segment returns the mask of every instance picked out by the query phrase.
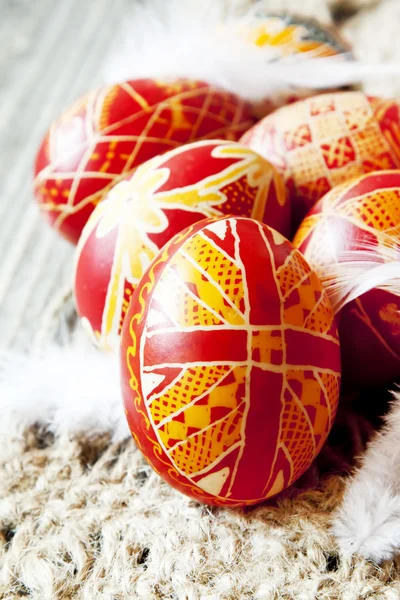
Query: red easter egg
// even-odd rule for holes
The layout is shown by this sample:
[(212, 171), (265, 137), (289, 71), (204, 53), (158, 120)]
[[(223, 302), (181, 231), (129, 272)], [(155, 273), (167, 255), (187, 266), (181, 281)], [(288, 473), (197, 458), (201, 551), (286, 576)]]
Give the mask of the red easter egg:
[(309, 466), (322, 447), (334, 419), (338, 399), (340, 372), (340, 350), (332, 308), (320, 281), (299, 252), (279, 233), (255, 220), (239, 217), (227, 217), (198, 222), (176, 236), (161, 250), (143, 277), (132, 298), (123, 327), (121, 347), (121, 375), (126, 414), (133, 437), (149, 463), (172, 486), (198, 500), (211, 504), (234, 506), (257, 503), (278, 493), (296, 480)]
[[(359, 387), (371, 384), (384, 384), (392, 381), (400, 376), (400, 289), (396, 291), (387, 281), (381, 279), (382, 265), (400, 260), (400, 171), (382, 171), (365, 175), (335, 188), (316, 204), (302, 223), (294, 239), (294, 245), (299, 248), (319, 275), (334, 303), (341, 307), (339, 301), (351, 292), (351, 296), (340, 312), (340, 323), (339, 330), (342, 350), (343, 378), (346, 385)], [(376, 270), (366, 272), (369, 261)], [(363, 277), (362, 288), (358, 275), (358, 270)], [(364, 281), (364, 271), (368, 278)]]
[(36, 156), (34, 190), (41, 210), (49, 223), (71, 242), (77, 243), (82, 230), (95, 206), (104, 198), (115, 183), (132, 172), (139, 165), (149, 159), (183, 144), (200, 139), (217, 138), (237, 140), (254, 122), (249, 105), (236, 96), (202, 82), (182, 80), (168, 82), (148, 79), (142, 79), (99, 88), (80, 99), (54, 122), (44, 138)]
[(242, 142), (261, 154), (275, 165), (283, 175), (290, 194), (295, 228), (313, 205), (332, 188), (361, 174), (384, 169), (394, 169), (400, 167), (400, 105), (394, 100), (367, 97), (361, 92), (337, 92), (313, 97), (279, 109), (252, 127), (242, 138)]
[(97, 206), (83, 231), (77, 250), (75, 277), (75, 295), (78, 314), (97, 345), (103, 348), (118, 347), (120, 331), (133, 289), (138, 283), (151, 260), (171, 237), (195, 222), (205, 218), (233, 214), (256, 218), (287, 234), (290, 226), (290, 208), (282, 180), (275, 168), (257, 153), (238, 143), (211, 139), (182, 146), (144, 163), (132, 175), (121, 181), (110, 191), (108, 199)]

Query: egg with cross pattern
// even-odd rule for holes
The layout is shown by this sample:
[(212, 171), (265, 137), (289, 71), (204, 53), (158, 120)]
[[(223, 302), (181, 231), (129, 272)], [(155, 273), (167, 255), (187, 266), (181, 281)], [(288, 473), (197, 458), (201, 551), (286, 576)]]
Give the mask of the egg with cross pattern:
[(294, 482), (309, 466), (322, 447), (332, 425), (338, 401), (340, 374), (340, 349), (332, 308), (320, 281), (303, 257), (281, 234), (256, 220), (240, 217), (226, 217), (198, 222), (174, 237), (158, 254), (134, 292), (123, 327), (121, 350), (121, 380), (127, 419), (136, 443), (150, 464), (170, 485), (196, 499), (210, 504), (234, 506), (258, 503), (280, 492)]

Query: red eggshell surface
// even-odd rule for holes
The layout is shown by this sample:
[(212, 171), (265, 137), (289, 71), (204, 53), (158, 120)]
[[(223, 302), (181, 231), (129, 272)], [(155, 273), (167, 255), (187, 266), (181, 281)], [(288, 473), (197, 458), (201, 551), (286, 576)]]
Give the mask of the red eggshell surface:
[(176, 489), (206, 503), (234, 506), (259, 502), (279, 492), (298, 478), (308, 467), (324, 443), (334, 418), (339, 393), (340, 351), (332, 309), (319, 280), (302, 257), (287, 240), (275, 231), (252, 219), (232, 217), (198, 222), (173, 238), (157, 256), (134, 293), (123, 327), (121, 350), (121, 379), (127, 417), (134, 439), (153, 468)]
[[(300, 249), (324, 282), (327, 266), (344, 260), (344, 252), (364, 252), (366, 247), (372, 251), (378, 264), (388, 262), (387, 247), (396, 261), (400, 258), (400, 171), (382, 171), (360, 177), (349, 183), (337, 186), (315, 205), (301, 225), (294, 239), (294, 245)], [(340, 323), (339, 330), (342, 348), (343, 378), (346, 386), (360, 387), (372, 384), (386, 384), (400, 377), (400, 296), (384, 289), (374, 288), (344, 306), (340, 313)]]
[(332, 188), (361, 174), (379, 170), (400, 168), (400, 121), (399, 104), (393, 100), (366, 97), (362, 92), (339, 92), (316, 96), (279, 109), (259, 122), (243, 135), (240, 141), (261, 154), (278, 168), (284, 177), (291, 198), (294, 228), (299, 224), (313, 204)]
[(117, 346), (119, 334), (131, 294), (150, 262), (165, 243), (181, 230), (204, 218), (232, 214), (256, 218), (287, 234), (290, 228), (290, 209), (282, 179), (274, 167), (254, 151), (235, 142), (212, 140), (185, 145), (146, 162), (131, 176), (117, 184), (111, 191), (107, 200), (98, 205), (85, 228), (78, 246), (75, 275), (75, 292), (77, 311), (86, 327), (93, 332), (97, 345), (104, 348)]
[(99, 88), (80, 99), (54, 122), (45, 136), (36, 156), (34, 190), (41, 210), (46, 218), (59, 232), (73, 243), (77, 243), (82, 230), (95, 206), (104, 198), (115, 183), (132, 172), (139, 165), (151, 158), (183, 144), (199, 139), (214, 138), (237, 140), (254, 122), (249, 105), (236, 96), (202, 82), (184, 80), (168, 82), (144, 79)]

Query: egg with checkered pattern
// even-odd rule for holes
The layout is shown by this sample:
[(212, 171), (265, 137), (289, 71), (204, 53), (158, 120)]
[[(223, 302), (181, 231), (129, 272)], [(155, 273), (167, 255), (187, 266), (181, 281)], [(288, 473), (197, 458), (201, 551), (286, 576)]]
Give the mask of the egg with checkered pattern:
[(368, 97), (361, 92), (337, 92), (313, 97), (279, 109), (256, 124), (241, 138), (242, 142), (261, 154), (276, 166), (283, 176), (291, 198), (294, 230), (314, 204), (332, 188), (361, 174), (379, 170), (400, 168), (400, 104), (393, 100)]
[(343, 380), (346, 387), (359, 388), (374, 384), (387, 384), (400, 377), (400, 294), (399, 275), (400, 253), (400, 170), (374, 172), (335, 187), (314, 206), (302, 223), (293, 241), (319, 276), (325, 287), (339, 316), (339, 328), (342, 350)]
[(239, 216), (199, 221), (177, 235), (159, 252), (134, 292), (123, 327), (120, 358), (122, 387), (127, 418), (134, 439), (149, 463), (172, 486), (197, 500), (210, 504), (236, 506), (258, 503), (282, 491), (299, 478), (320, 451), (332, 425), (338, 403), (340, 375), (340, 348), (332, 307), (319, 279), (301, 254), (281, 234), (256, 220)]
[(109, 193), (108, 198), (96, 207), (84, 229), (78, 244), (74, 283), (77, 310), (82, 322), (96, 344), (104, 349), (118, 347), (120, 330), (132, 293), (150, 262), (162, 247), (172, 236), (193, 223), (205, 218), (232, 214), (252, 217), (268, 224), (286, 235), (290, 229), (290, 206), (281, 176), (271, 164), (251, 149), (238, 143), (221, 140), (209, 140), (185, 145), (154, 158), (140, 166), (134, 174), (119, 182)]
[(203, 82), (186, 80), (168, 81), (141, 79), (102, 87), (81, 98), (69, 108), (51, 125), (40, 146), (36, 157), (35, 168), (34, 191), (42, 214), (55, 229), (72, 243), (77, 243), (83, 228), (96, 205), (104, 199), (112, 187), (121, 179), (132, 173), (136, 167), (151, 158), (186, 143), (201, 139), (216, 138), (236, 140), (255, 122), (249, 104), (232, 94)]

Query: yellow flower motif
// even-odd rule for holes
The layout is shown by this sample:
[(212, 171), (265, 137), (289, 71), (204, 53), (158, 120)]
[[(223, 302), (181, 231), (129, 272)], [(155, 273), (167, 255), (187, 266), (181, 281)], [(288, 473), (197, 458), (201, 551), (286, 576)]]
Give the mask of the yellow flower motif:
[[(203, 214), (205, 218), (222, 216), (221, 206), (228, 200), (222, 189), (245, 176), (250, 187), (254, 188), (255, 193), (252, 217), (261, 220), (263, 216), (270, 186), (274, 180), (275, 186), (280, 184), (273, 169), (263, 158), (248, 148), (235, 143), (222, 141), (210, 152), (213, 158), (228, 158), (237, 159), (234, 163), (216, 174), (206, 177), (197, 183), (168, 191), (158, 191), (167, 181), (170, 175), (170, 170), (162, 165), (171, 157), (187, 151), (187, 147), (183, 146), (170, 152), (167, 157), (159, 156), (141, 165), (129, 179), (119, 182), (110, 192), (107, 199), (97, 206), (85, 228), (78, 246), (78, 257), (89, 236), (95, 230), (96, 238), (103, 238), (113, 232), (117, 232), (112, 271), (103, 316), (100, 345), (114, 347), (118, 341), (122, 313), (127, 300), (125, 294), (127, 283), (131, 289), (137, 285), (148, 266), (159, 251), (159, 247), (150, 239), (149, 235), (164, 232), (168, 226), (168, 219), (163, 209), (173, 208)], [(285, 202), (285, 194), (278, 193), (279, 202)], [(209, 145), (209, 141), (199, 143)]]

